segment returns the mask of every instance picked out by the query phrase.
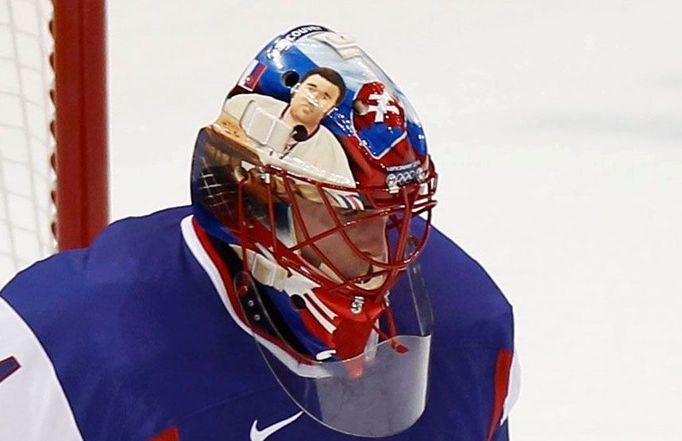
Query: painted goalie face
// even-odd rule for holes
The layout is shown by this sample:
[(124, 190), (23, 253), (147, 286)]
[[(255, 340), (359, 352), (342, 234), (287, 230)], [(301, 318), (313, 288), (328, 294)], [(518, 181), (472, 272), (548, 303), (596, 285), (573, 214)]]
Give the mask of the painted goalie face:
[[(312, 416), (335, 430), (365, 436), (386, 436), (408, 428), (422, 412), (425, 401), (430, 329), (430, 310), (416, 260), (428, 237), (437, 179), (421, 125), (408, 100), (382, 70), (350, 38), (319, 26), (302, 26), (276, 38), (255, 57), (227, 97), (217, 121), (200, 132), (195, 151), (192, 174), (192, 195), (195, 214), (202, 227), (213, 237), (229, 244), (241, 261), (244, 272), (234, 279), (239, 296), (252, 296), (259, 314), (244, 313), (269, 366), (293, 399)], [(399, 335), (388, 300), (389, 292), (406, 291), (404, 297), (412, 299), (409, 313), (418, 325), (413, 335)], [(331, 409), (323, 397), (340, 387), (356, 390), (358, 402), (382, 401), (379, 411)], [(386, 390), (384, 373), (391, 378), (415, 382), (414, 390), (389, 397), (367, 396), (367, 390)], [(392, 408), (402, 406), (407, 395), (416, 403), (407, 414)], [(318, 391), (314, 404), (308, 401), (311, 386)]]

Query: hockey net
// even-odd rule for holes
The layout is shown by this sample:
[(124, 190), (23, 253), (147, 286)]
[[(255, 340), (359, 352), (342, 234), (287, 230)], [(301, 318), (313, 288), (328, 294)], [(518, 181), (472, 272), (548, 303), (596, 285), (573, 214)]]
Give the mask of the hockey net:
[(106, 145), (104, 59), (104, 3), (95, 0), (0, 0), (0, 287), (17, 272), (35, 261), (62, 249), (86, 245), (107, 220), (106, 174)]

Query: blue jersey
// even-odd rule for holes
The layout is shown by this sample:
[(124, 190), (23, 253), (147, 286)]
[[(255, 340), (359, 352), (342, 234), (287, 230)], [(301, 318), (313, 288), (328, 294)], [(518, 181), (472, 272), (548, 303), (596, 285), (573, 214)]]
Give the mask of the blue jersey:
[[(302, 412), (278, 384), (264, 362), (255, 341), (235, 315), (225, 295), (228, 275), (224, 274), (206, 242), (206, 236), (192, 220), (190, 207), (170, 209), (145, 217), (122, 220), (109, 226), (89, 248), (61, 253), (36, 264), (20, 274), (1, 291), (0, 308), (0, 439), (29, 441), (46, 439), (99, 441), (150, 440), (159, 441), (298, 440), (340, 440), (359, 439), (326, 428)], [(513, 332), (512, 308), (483, 269), (449, 239), (435, 230), (420, 259), (435, 313), (429, 395), (425, 413), (413, 427), (389, 438), (395, 440), (502, 441), (508, 439), (506, 416), (512, 398)]]

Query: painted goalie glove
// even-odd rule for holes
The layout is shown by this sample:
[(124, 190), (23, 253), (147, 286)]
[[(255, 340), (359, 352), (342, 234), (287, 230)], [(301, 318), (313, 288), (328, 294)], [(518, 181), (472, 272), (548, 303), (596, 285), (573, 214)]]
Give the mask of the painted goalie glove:
[(402, 92), (350, 37), (313, 25), (296, 28), (274, 39), (252, 61), (226, 99), (216, 122), (200, 131), (193, 160), (192, 195), (196, 220), (227, 252), (226, 260), (238, 263), (231, 268), (240, 318), (251, 330), (267, 364), (291, 398), (310, 415), (334, 430), (361, 436), (388, 436), (410, 427), (423, 412), (426, 401), (432, 315), (417, 259), (428, 237), (436, 183), (435, 169), (427, 152), (424, 133), (414, 110)]

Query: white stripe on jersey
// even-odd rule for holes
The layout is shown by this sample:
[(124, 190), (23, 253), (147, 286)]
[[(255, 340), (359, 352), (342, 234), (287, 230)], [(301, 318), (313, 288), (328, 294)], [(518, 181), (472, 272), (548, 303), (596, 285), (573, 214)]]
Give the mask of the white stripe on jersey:
[[(221, 300), (234, 322), (246, 333), (253, 336), (254, 334), (248, 326), (242, 321), (234, 310), (228, 298), (227, 289), (221, 277), (218, 269), (213, 262), (201, 243), (194, 229), (192, 222), (193, 215), (184, 218), (181, 222), (182, 233), (186, 244), (195, 258), (207, 274)], [(300, 376), (310, 378), (323, 378), (332, 375), (320, 366), (303, 364), (299, 362), (276, 345), (255, 334), (255, 339), (266, 348), (293, 372)]]
[(6, 378), (0, 384), (0, 440), (42, 441), (46, 440), (77, 441), (83, 440), (66, 397), (60, 384), (51, 361), (37, 338), (29, 327), (4, 299), (0, 298), (0, 361), (13, 356), (22, 366)]
[(503, 415), (501, 421), (501, 425), (508, 418), (509, 414), (516, 403), (520, 394), (521, 378), (521, 369), (516, 350), (514, 347), (514, 352), (512, 356), (512, 363), (510, 369), (509, 381), (507, 393), (503, 407)]

